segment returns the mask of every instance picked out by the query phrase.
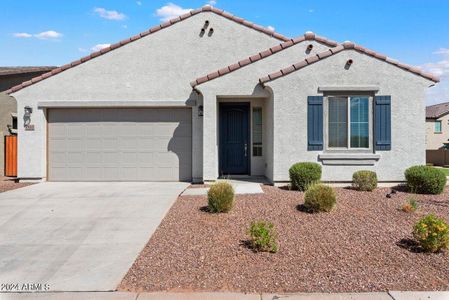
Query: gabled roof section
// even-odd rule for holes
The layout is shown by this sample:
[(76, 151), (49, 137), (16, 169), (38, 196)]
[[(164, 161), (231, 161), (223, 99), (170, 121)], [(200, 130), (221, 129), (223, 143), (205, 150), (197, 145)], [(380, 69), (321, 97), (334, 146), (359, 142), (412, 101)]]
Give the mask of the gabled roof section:
[(441, 117), (449, 113), (449, 102), (444, 102), (446, 103), (442, 103), (429, 106), (426, 107), (426, 118), (429, 119), (436, 119)]
[(280, 44), (258, 53), (254, 55), (239, 61), (236, 63), (225, 67), (202, 77), (200, 77), (190, 83), (193, 88), (201, 84), (234, 71), (239, 69), (245, 66), (270, 56), (284, 50), (294, 45), (302, 42), (308, 40), (313, 40), (324, 44), (330, 47), (336, 47), (338, 43), (323, 37), (315, 35), (313, 32), (306, 32), (305, 34), (290, 40), (284, 42)]
[(356, 44), (348, 41), (334, 48), (330, 48), (329, 50), (310, 56), (303, 60), (297, 63), (261, 78), (259, 78), (259, 83), (263, 84), (281, 77), (303, 68), (307, 66), (315, 63), (323, 59), (345, 50), (352, 49), (356, 50), (361, 53), (365, 54), (393, 65), (417, 75), (423, 77), (436, 83), (439, 82), (439, 78), (432, 74), (424, 72), (420, 69), (409, 65), (403, 64), (384, 55), (368, 49)]
[(23, 74), (41, 72), (48, 72), (58, 67), (55, 66), (19, 66), (15, 67), (0, 67), (0, 76), (6, 76), (19, 74)]
[(93, 53), (80, 59), (52, 70), (52, 71), (24, 82), (21, 84), (13, 87), (5, 92), (10, 94), (18, 91), (33, 84), (53, 76), (73, 67), (81, 64), (94, 58), (121, 47), (129, 43), (140, 39), (146, 36), (184, 20), (203, 12), (211, 12), (230, 20), (255, 30), (282, 41), (289, 41), (289, 38), (282, 35), (262, 26), (258, 25), (219, 9), (209, 5), (206, 5), (201, 8), (193, 10), (185, 14), (165, 22), (153, 27), (148, 30), (124, 40), (121, 41), (99, 51)]

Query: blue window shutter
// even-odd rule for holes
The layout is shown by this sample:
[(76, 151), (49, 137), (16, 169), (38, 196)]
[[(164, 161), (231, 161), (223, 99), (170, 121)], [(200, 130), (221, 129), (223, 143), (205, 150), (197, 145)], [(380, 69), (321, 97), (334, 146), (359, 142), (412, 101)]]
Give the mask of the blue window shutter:
[(375, 133), (375, 150), (391, 150), (391, 96), (375, 96), (375, 119), (374, 123)]
[(308, 150), (310, 151), (323, 150), (323, 96), (308, 96), (307, 124), (308, 142)]

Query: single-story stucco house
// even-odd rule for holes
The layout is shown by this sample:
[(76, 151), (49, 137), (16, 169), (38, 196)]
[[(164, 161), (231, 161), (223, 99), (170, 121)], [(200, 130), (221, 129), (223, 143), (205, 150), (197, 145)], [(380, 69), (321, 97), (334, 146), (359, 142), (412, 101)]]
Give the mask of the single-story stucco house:
[(449, 102), (445, 102), (426, 107), (426, 162), (436, 165), (449, 165)]
[(435, 150), (443, 148), (449, 148), (449, 102), (445, 102), (426, 107), (426, 150)]
[(213, 181), (222, 176), (238, 175), (265, 176), (272, 184), (289, 181), (288, 168), (297, 161), (311, 161), (323, 164), (323, 181), (350, 181), (355, 170), (366, 169), (376, 171), (380, 181), (402, 181), (404, 170), (410, 166), (425, 163), (425, 90), (439, 81), (436, 77), (350, 42), (338, 43), (308, 32), (301, 36), (291, 39), (213, 7), (205, 6), (162, 24), (13, 88), (9, 92), (18, 100), (19, 126), (19, 149), (18, 176), (23, 179), (39, 179), (53, 181)]

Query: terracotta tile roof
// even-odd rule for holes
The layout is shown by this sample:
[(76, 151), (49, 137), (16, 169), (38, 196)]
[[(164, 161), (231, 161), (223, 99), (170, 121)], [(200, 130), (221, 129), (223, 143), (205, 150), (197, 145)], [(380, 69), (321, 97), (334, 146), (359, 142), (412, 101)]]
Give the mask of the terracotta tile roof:
[(349, 49), (353, 49), (361, 53), (363, 53), (383, 61), (420, 76), (430, 80), (436, 83), (439, 82), (439, 78), (432, 74), (423, 72), (421, 69), (409, 65), (403, 64), (384, 55), (368, 49), (356, 44), (348, 41), (334, 48), (331, 48), (328, 50), (308, 57), (304, 60), (285, 68), (261, 78), (258, 80), (262, 84), (276, 79), (312, 64), (320, 60), (333, 55), (342, 51)]
[(426, 107), (426, 118), (431, 119), (435, 119), (440, 118), (440, 117), (449, 113), (449, 102), (444, 102), (446, 103), (442, 103), (429, 106)]
[(234, 64), (225, 67), (202, 77), (200, 77), (190, 83), (193, 88), (203, 83), (224, 75), (245, 66), (257, 61), (265, 58), (281, 51), (301, 42), (308, 40), (313, 40), (324, 44), (330, 47), (334, 47), (338, 45), (338, 43), (323, 37), (315, 35), (313, 32), (306, 32), (305, 34), (300, 36), (293, 39), (290, 39), (280, 44), (258, 53), (242, 60)]
[(33, 80), (26, 81), (19, 85), (13, 87), (5, 92), (9, 94), (16, 92), (21, 89), (26, 87), (76, 66), (81, 64), (91, 59), (123, 46), (129, 43), (139, 39), (184, 20), (190, 17), (203, 12), (211, 12), (248, 27), (268, 35), (282, 41), (287, 41), (290, 39), (269, 29), (253, 23), (214, 7), (207, 5), (201, 8), (193, 10), (183, 15), (160, 24), (132, 37), (121, 41), (99, 51), (75, 61), (52, 70), (52, 71), (32, 79)]
[(0, 76), (14, 75), (17, 74), (33, 73), (38, 72), (48, 72), (58, 67), (55, 66), (20, 66), (16, 67), (0, 67)]

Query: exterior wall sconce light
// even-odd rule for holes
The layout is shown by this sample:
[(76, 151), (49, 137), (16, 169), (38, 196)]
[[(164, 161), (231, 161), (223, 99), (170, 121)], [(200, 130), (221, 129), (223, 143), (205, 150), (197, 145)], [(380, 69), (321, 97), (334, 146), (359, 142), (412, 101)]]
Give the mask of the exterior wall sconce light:
[(213, 32), (215, 31), (213, 30), (215, 29), (211, 28), (210, 27), (208, 35), (211, 36), (212, 36)]
[(203, 28), (207, 28), (209, 26), (209, 22), (207, 19), (204, 24)]
[(346, 63), (346, 65), (350, 66), (351, 65), (353, 64), (353, 60), (351, 59), (349, 59)]
[(201, 106), (198, 106), (198, 116), (201, 117), (204, 115), (204, 110), (203, 105), (199, 105)]
[(309, 51), (309, 52), (313, 49), (313, 45), (311, 44), (307, 46), (307, 51)]

